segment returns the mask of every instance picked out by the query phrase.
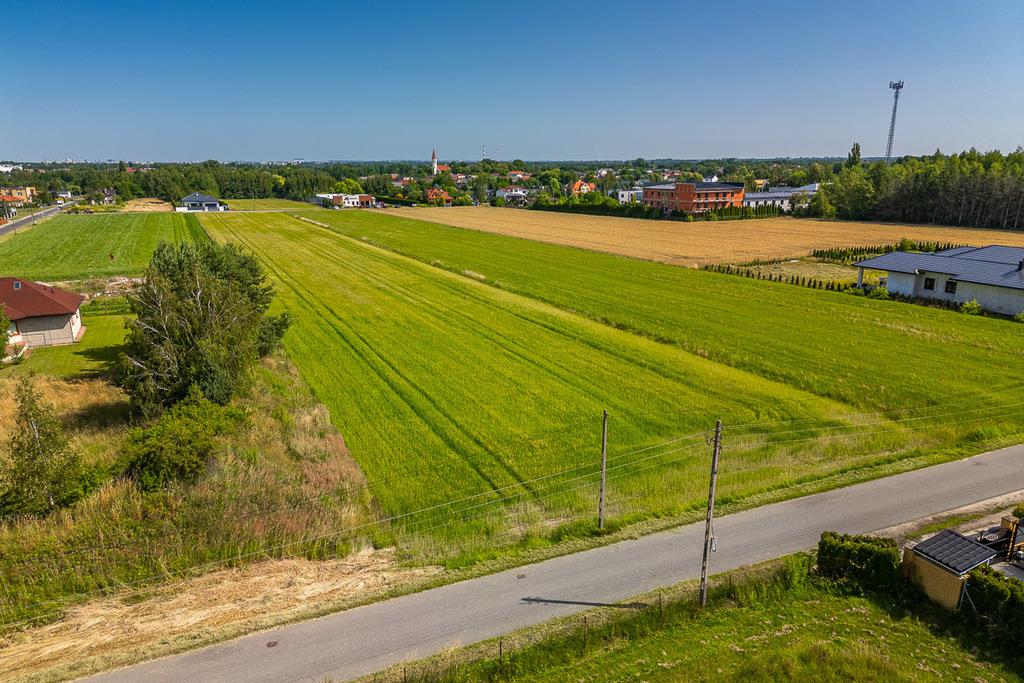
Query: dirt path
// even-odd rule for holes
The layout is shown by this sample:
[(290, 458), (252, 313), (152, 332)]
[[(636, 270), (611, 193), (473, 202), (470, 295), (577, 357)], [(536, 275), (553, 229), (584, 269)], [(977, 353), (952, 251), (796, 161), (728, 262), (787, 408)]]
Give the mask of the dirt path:
[(636, 219), (488, 207), (405, 207), (386, 210), (390, 214), (483, 231), (688, 266), (710, 263), (738, 263), (761, 259), (787, 258), (806, 255), (813, 249), (841, 246), (892, 244), (905, 237), (916, 240), (978, 245), (993, 244), (1024, 246), (1024, 231), (1017, 232), (932, 226), (789, 218), (760, 219), (756, 220), (683, 222)]
[(61, 621), (0, 637), (0, 679), (23, 681), (51, 680), (75, 677), (144, 659), (149, 659), (336, 609), (399, 586), (406, 586), (430, 579), (443, 570), (434, 567), (409, 569), (396, 567), (393, 552), (367, 550), (338, 561), (283, 560), (260, 563), (240, 569), (213, 572), (197, 578), (153, 588), (141, 601), (131, 592), (73, 607)]

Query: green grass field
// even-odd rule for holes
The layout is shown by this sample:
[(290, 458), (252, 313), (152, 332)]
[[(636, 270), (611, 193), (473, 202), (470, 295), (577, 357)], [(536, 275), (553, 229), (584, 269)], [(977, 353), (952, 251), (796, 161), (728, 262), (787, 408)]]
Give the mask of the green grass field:
[(270, 198), (262, 198), (260, 199), (227, 199), (223, 200), (229, 206), (232, 211), (261, 211), (284, 210), (301, 210), (303, 209), (317, 211), (319, 207), (315, 207), (307, 203), (284, 199)]
[(55, 281), (119, 275), (133, 276), (142, 274), (156, 245), (162, 240), (179, 242), (206, 239), (200, 223), (192, 216), (170, 213), (129, 213), (125, 214), (60, 215), (31, 229), (23, 231), (0, 243), (0, 268), (4, 274), (36, 280)]
[(31, 373), (78, 379), (106, 374), (119, 355), (125, 335), (124, 323), (126, 315), (86, 315), (82, 319), (87, 329), (82, 339), (74, 344), (35, 349), (20, 363), (0, 368), (0, 377)]
[[(447, 677), (419, 675), (417, 665), (408, 666), (407, 680), (445, 680), (454, 683), (495, 680), (518, 681), (585, 681), (596, 683), (619, 681), (673, 682), (678, 681), (995, 681), (1022, 681), (1017, 663), (992, 655), (981, 636), (964, 643), (948, 631), (952, 618), (923, 605), (924, 617), (866, 598), (843, 594), (813, 584), (785, 594), (742, 604), (721, 604), (702, 612), (697, 610), (671, 615), (661, 627), (653, 617), (644, 627), (598, 630), (591, 634), (584, 655), (581, 633), (510, 655), (500, 667), (496, 659), (451, 670)], [(443, 661), (433, 666), (444, 671)], [(431, 666), (420, 665), (425, 674)]]
[[(786, 383), (787, 373), (752, 372), (763, 367), (753, 361), (733, 367), (718, 361), (746, 351), (734, 346), (752, 344), (758, 357), (783, 367), (793, 342), (772, 346), (783, 331), (757, 321), (756, 291), (748, 289), (746, 303), (721, 290), (744, 280), (666, 267), (661, 279), (646, 279), (647, 291), (606, 292), (622, 308), (641, 313), (674, 295), (666, 281), (675, 271), (700, 278), (711, 288), (701, 309), (689, 308), (692, 324), (713, 333), (715, 320), (705, 320), (713, 300), (727, 310), (748, 306), (749, 333), (720, 318), (722, 352), (713, 354), (681, 344), (666, 344), (477, 281), (491, 275), (458, 276), (281, 214), (212, 214), (201, 217), (212, 238), (240, 242), (262, 258), (278, 288), (278, 302), (296, 317), (284, 346), (331, 414), (370, 481), (385, 513), (400, 516), (403, 530), (431, 530), (449, 542), (497, 543), (504, 532), (526, 536), (554, 526), (591, 525), (596, 502), (601, 409), (610, 411), (609, 505), (620, 521), (698, 508), (706, 493), (707, 445), (702, 437), (680, 438), (710, 428), (717, 416), (732, 424), (771, 424), (771, 434), (734, 427), (720, 475), (720, 500), (727, 502), (872, 465), (1022, 428), (1019, 408), (1012, 422), (980, 435), (974, 425), (936, 426), (932, 420), (910, 426), (880, 418), (847, 417), (871, 402), (864, 399), (850, 406), (837, 402), (847, 392), (809, 391), (830, 386), (836, 373), (814, 378), (806, 365), (791, 372), (806, 381)], [(639, 262), (613, 258), (600, 269), (586, 266), (589, 253), (549, 246), (564, 260), (563, 268), (541, 262), (537, 273), (565, 277), (551, 287), (567, 297), (580, 296), (574, 308), (588, 310), (588, 279), (607, 277), (612, 266), (632, 267)], [(503, 238), (488, 265), (474, 264), (484, 274), (532, 243)], [(839, 317), (883, 318), (884, 311), (851, 298), (832, 302), (850, 309)], [(795, 324), (809, 326), (820, 320), (810, 300), (786, 307)], [(528, 278), (533, 269), (504, 263), (503, 284), (521, 267)], [(663, 317), (671, 322), (686, 314), (665, 303)], [(884, 384), (877, 375), (857, 379), (873, 388)], [(361, 222), (351, 230), (355, 237), (370, 231)], [(326, 214), (341, 226), (345, 217)], [(404, 517), (426, 507), (430, 513)], [(382, 225), (393, 219), (373, 216)], [(695, 296), (685, 289), (675, 296)]]
[(996, 405), (1020, 402), (1024, 367), (1024, 325), (996, 319), (974, 318), (953, 312), (717, 274), (365, 212), (317, 214), (316, 220), (332, 225), (339, 232), (485, 282), (672, 345), (697, 355), (867, 411), (911, 409), (931, 405), (957, 406), (979, 401)]

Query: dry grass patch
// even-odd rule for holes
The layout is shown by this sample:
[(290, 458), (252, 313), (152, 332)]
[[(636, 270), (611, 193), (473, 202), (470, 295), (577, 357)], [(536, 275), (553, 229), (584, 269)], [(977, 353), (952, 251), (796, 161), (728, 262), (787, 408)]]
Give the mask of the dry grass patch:
[(1002, 244), (1024, 247), (1024, 232), (847, 221), (826, 221), (785, 217), (753, 220), (685, 222), (638, 219), (486, 207), (454, 207), (448, 208), (402, 207), (388, 210), (389, 214), (556, 244), (571, 246), (680, 265), (693, 266), (708, 263), (738, 263), (761, 259), (780, 259), (805, 255), (815, 249), (840, 246), (893, 244), (904, 237), (915, 240), (976, 244)]
[(169, 212), (174, 211), (174, 206), (169, 202), (155, 198), (142, 198), (127, 201), (123, 207), (123, 211), (128, 212)]
[(396, 566), (393, 550), (375, 551), (367, 549), (341, 560), (319, 561), (292, 559), (265, 562), (237, 569), (219, 571), (154, 589), (141, 601), (131, 592), (76, 606), (60, 622), (8, 635), (0, 640), (0, 679), (49, 680), (72, 677), (142, 659), (148, 659), (316, 614), (404, 586), (435, 577), (441, 570), (435, 567), (409, 569)]

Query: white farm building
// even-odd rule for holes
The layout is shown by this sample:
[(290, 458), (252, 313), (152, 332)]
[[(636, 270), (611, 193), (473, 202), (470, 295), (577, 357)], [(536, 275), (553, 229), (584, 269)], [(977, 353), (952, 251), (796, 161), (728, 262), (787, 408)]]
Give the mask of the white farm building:
[(888, 271), (886, 286), (891, 293), (909, 297), (934, 299), (958, 304), (975, 299), (984, 310), (1007, 315), (1015, 315), (1024, 311), (1024, 248), (992, 245), (984, 247), (961, 247), (933, 253), (894, 252), (856, 263), (859, 269), (858, 284), (862, 281), (863, 272), (865, 268)]

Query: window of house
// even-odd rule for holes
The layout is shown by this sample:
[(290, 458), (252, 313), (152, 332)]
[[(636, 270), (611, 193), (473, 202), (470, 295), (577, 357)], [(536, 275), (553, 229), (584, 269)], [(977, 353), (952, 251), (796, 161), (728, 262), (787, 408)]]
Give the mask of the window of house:
[(935, 278), (925, 278), (924, 283), (924, 290), (935, 290)]
[(947, 280), (945, 284), (945, 293), (955, 294), (957, 287), (957, 282), (953, 280)]
[(16, 290), (20, 290), (21, 288), (21, 284), (18, 280), (13, 283), (13, 289)]

